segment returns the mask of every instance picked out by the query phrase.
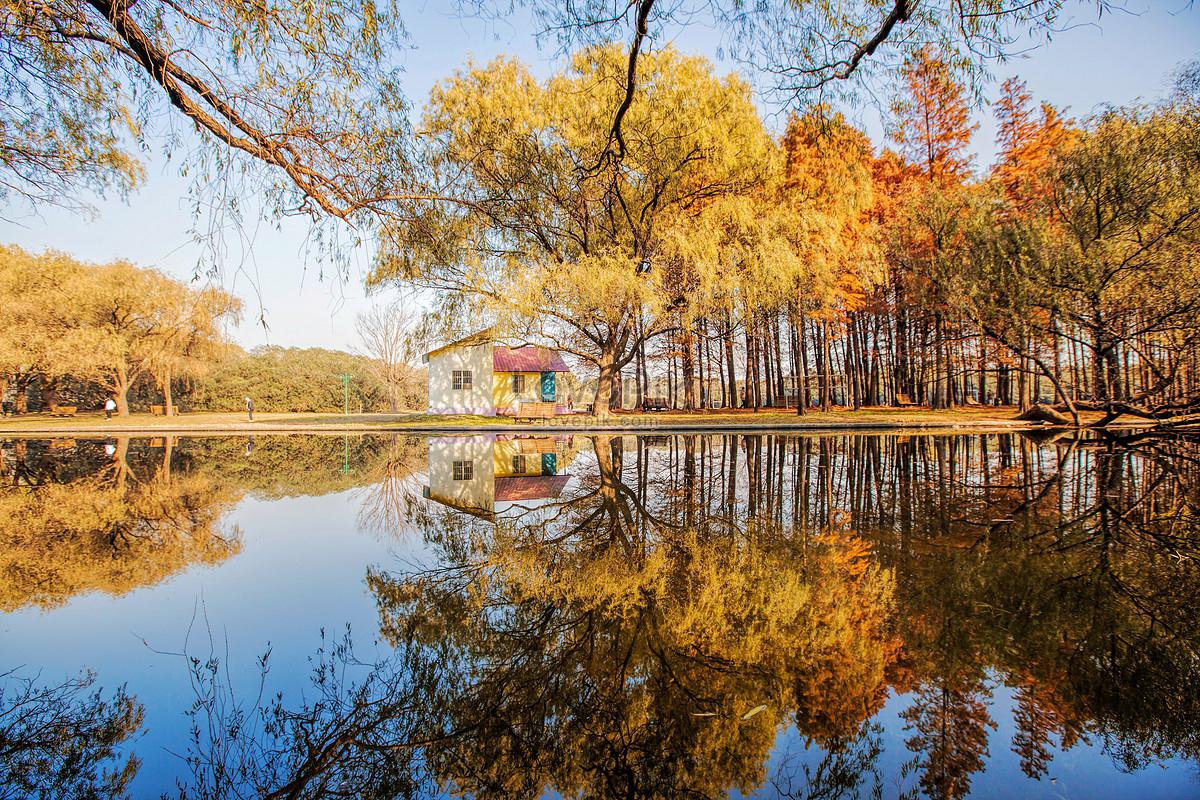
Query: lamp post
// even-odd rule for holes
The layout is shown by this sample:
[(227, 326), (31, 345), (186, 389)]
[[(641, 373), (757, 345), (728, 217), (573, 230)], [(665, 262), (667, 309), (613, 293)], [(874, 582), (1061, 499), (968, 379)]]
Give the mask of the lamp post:
[(348, 416), (348, 390), (350, 381), (352, 377), (350, 374), (341, 374), (340, 377), (343, 383), (344, 393), (344, 416)]

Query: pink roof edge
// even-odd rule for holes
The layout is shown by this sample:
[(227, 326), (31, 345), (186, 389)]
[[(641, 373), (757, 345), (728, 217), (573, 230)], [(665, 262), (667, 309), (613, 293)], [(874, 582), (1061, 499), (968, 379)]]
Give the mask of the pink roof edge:
[(570, 475), (558, 475), (556, 476), (504, 476), (494, 478), (494, 499), (498, 502), (555, 498), (559, 496), (569, 480)]
[(559, 353), (548, 348), (531, 345), (527, 345), (513, 349), (496, 344), (493, 350), (493, 370), (499, 372), (569, 372), (569, 369)]

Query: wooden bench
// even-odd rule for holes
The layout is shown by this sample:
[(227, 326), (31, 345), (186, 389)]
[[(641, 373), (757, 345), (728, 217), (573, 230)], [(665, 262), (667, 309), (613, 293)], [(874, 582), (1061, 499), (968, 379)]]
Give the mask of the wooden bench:
[(657, 411), (668, 411), (668, 405), (666, 397), (645, 397), (642, 402), (641, 407), (642, 411), (646, 412)]
[(515, 414), (517, 419), (548, 419), (556, 417), (556, 403), (552, 402), (523, 402), (518, 404)]
[(166, 412), (165, 405), (150, 405), (150, 411), (153, 416), (164, 416)]
[(901, 393), (896, 393), (896, 405), (902, 407), (914, 407), (920, 405), (912, 400), (907, 394)]
[(61, 417), (75, 416), (77, 410), (77, 406), (69, 406), (51, 405), (49, 411), (50, 415), (55, 416), (63, 416)]

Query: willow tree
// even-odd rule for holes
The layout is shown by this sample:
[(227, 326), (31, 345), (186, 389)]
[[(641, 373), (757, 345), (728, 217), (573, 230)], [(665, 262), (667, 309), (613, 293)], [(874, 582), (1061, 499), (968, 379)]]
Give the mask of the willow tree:
[[(145, 178), (144, 153), (158, 150), (192, 181), (194, 212), (220, 222), (240, 219), (253, 196), (270, 216), (301, 215), (319, 227), (332, 220), (364, 225), (437, 195), (410, 158), (413, 140), (398, 58), (406, 40), (395, 0), (281, 0), (277, 2), (141, 0), (4, 0), (0, 9), (0, 161), (0, 199), (37, 208), (46, 204), (85, 208), (88, 193), (130, 193)], [(202, 234), (214, 232), (198, 219)]]
[[(1191, 367), (1200, 338), (1200, 298), (1194, 270), (1200, 253), (1200, 117), (1191, 103), (1178, 107), (1108, 111), (1092, 121), (1078, 142), (1059, 159), (1051, 202), (1052, 223), (1059, 235), (1046, 278), (1058, 316), (1079, 332), (1078, 341), (1091, 352), (1093, 402), (1108, 413), (1134, 412), (1156, 415), (1200, 408), (1200, 396), (1194, 383), (1182, 388), (1177, 379)], [(1130, 366), (1134, 361), (1144, 372), (1139, 382), (1131, 379)]]
[(516, 335), (545, 339), (597, 368), (596, 412), (606, 416), (618, 375), (643, 341), (663, 331), (671, 296), (657, 253), (659, 228), (673, 215), (723, 195), (748, 189), (757, 182), (772, 146), (752, 103), (749, 86), (736, 77), (717, 78), (707, 60), (684, 56), (669, 48), (645, 58), (642, 68), (644, 91), (628, 101), (620, 154), (613, 152), (609, 126), (612, 109), (621, 105), (625, 58), (618, 46), (602, 46), (578, 52), (565, 71), (539, 83), (520, 63), (505, 59), (460, 72), (434, 90), (422, 124), (432, 142), (428, 158), (438, 175), (454, 176), (453, 192), (462, 202), (431, 209), (409, 224), (389, 226), (381, 231), (379, 256), (371, 282), (405, 282), (440, 293), (446, 302), (463, 301)]
[[(863, 85), (895, 78), (904, 62), (929, 45), (945, 55), (956, 76), (978, 87), (988, 76), (987, 65), (1048, 39), (1059, 26), (1066, 0), (1008, 4), (995, 0), (844, 0), (836, 3), (831, 0), (701, 0), (687, 4), (650, 0), (579, 0), (567, 4), (551, 0), (528, 0), (523, 4), (558, 41), (574, 45), (627, 40), (626, 67), (619, 80), (627, 104), (642, 89), (644, 51), (665, 32), (696, 25), (720, 31), (724, 52), (765, 75), (765, 86), (783, 98), (804, 104), (814, 98), (853, 97)], [(625, 103), (613, 109), (608, 129), (617, 154), (621, 149)], [(507, 15), (511, 4), (480, 0), (467, 0), (467, 5)], [(1086, 4), (1103, 13), (1109, 0), (1094, 0)]]
[(241, 301), (223, 290), (210, 286), (194, 289), (179, 282), (171, 281), (160, 285), (152, 312), (154, 332), (151, 339), (145, 343), (145, 364), (163, 394), (165, 414), (169, 416), (175, 414), (173, 383), (177, 378), (201, 376), (230, 351), (230, 345), (224, 333), (224, 323), (237, 320), (241, 307)]
[(84, 264), (65, 254), (52, 251), (34, 255), (15, 247), (0, 248), (0, 304), (5, 310), (4, 325), (0, 325), (0, 368), (6, 381), (13, 382), (22, 401), (26, 385), (35, 377), (43, 380), (43, 393), (52, 395), (56, 381), (66, 376), (97, 382), (114, 395), (121, 415), (128, 414), (127, 391), (141, 375), (157, 378), (171, 406), (170, 382), (173, 377), (201, 373), (220, 353), (226, 344), (222, 323), (237, 317), (240, 301), (218, 288), (192, 288), (158, 271), (119, 261), (101, 265)]
[(0, 346), (0, 396), (12, 386), (18, 412), (25, 412), (26, 389), (38, 376), (51, 371), (60, 339), (69, 324), (61, 299), (64, 290), (82, 266), (65, 254), (50, 251), (36, 256), (12, 245), (0, 247)]

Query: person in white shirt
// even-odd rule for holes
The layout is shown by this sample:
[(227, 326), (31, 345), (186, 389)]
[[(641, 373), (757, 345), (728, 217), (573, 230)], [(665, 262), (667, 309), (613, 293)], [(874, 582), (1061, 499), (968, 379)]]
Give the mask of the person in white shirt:
[(104, 407), (106, 419), (111, 419), (114, 411), (118, 408), (114, 398), (110, 397), (105, 402)]

